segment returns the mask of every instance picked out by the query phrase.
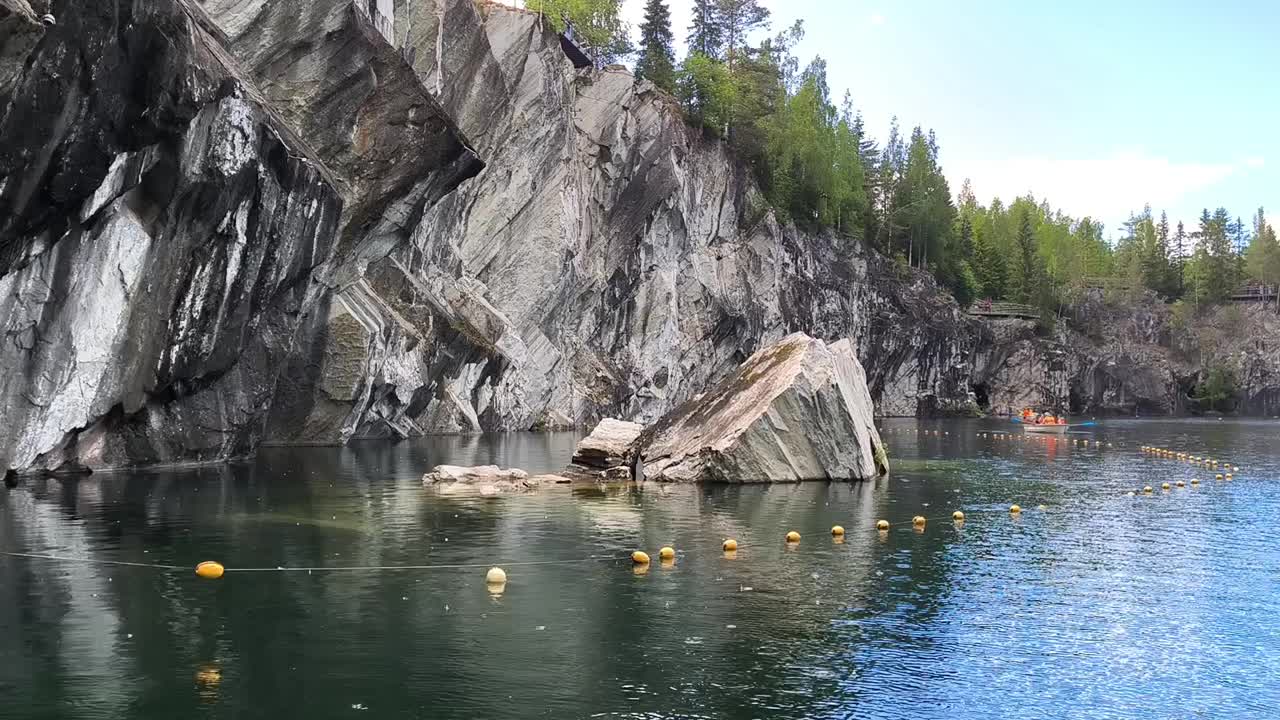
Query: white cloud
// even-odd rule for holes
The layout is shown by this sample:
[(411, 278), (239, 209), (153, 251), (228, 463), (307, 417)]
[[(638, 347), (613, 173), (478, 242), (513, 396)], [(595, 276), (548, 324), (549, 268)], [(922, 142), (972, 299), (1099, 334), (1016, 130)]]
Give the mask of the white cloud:
[(1194, 192), (1217, 184), (1246, 167), (1257, 167), (1251, 159), (1236, 163), (1206, 163), (1180, 162), (1135, 151), (1124, 151), (1097, 158), (1054, 158), (1025, 156), (967, 164), (960, 177), (951, 178), (952, 187), (958, 189), (964, 178), (968, 177), (978, 198), (985, 203), (997, 195), (1006, 203), (1029, 192), (1076, 218), (1088, 215), (1101, 220), (1113, 230), (1132, 212), (1149, 203), (1156, 209), (1176, 207), (1183, 198)]
[(1245, 159), (1244, 164), (1250, 168), (1262, 168), (1265, 164), (1265, 159), (1260, 156), (1253, 156)]
[(871, 24), (877, 26), (885, 24), (885, 18), (883, 14), (876, 12), (878, 13), (873, 13), (870, 17)]

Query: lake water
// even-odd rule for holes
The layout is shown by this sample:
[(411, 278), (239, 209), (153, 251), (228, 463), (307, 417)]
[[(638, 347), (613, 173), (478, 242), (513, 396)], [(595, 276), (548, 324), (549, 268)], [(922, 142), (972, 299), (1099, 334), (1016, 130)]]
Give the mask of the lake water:
[[(190, 471), (31, 481), (0, 491), (0, 551), (175, 567), (169, 569), (0, 555), (0, 718), (800, 718), (1280, 718), (1280, 423), (1112, 421), (1062, 440), (982, 437), (1012, 430), (1002, 422), (885, 422), (894, 476), (874, 483), (731, 487), (550, 487), (522, 497), (444, 497), (422, 490), (418, 479), (433, 463), (495, 463), (546, 472), (565, 464), (576, 438), (564, 434), (458, 438), (335, 449), (269, 449), (252, 464)], [(1212, 456), (1243, 467), (1232, 481), (1215, 481), (1210, 471), (1141, 454), (1144, 443)], [(242, 568), (444, 565), (418, 570), (234, 571)], [(189, 568), (211, 558), (234, 570), (218, 581), (200, 580)], [(483, 580), (489, 564), (506, 566), (510, 580), (499, 596)], [(636, 574), (627, 557), (637, 547), (655, 555), (647, 574)], [(657, 563), (656, 550), (667, 543), (679, 550), (671, 568)], [(727, 559), (719, 547), (726, 536), (740, 541), (737, 557)], [(1163, 493), (1160, 482), (1203, 481)], [(916, 514), (931, 518), (923, 533), (910, 528)], [(1148, 483), (1157, 489), (1150, 497), (1125, 495)], [(828, 533), (836, 522), (848, 530), (842, 544)], [(792, 528), (804, 536), (797, 546), (782, 542)], [(968, 515), (961, 528), (949, 520), (956, 508)], [(880, 517), (894, 523), (887, 534), (874, 530)]]

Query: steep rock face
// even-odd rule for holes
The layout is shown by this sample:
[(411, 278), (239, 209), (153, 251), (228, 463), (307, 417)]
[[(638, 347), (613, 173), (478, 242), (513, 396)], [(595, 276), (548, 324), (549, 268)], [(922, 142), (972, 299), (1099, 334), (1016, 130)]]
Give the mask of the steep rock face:
[(0, 7), (0, 310), (6, 329), (0, 347), (0, 468), (70, 470), (220, 459), (251, 452), (262, 437), (281, 369), (306, 343), (304, 318), (331, 307), (328, 283), (336, 238), (363, 216), (388, 216), (389, 200), (364, 213), (344, 210), (343, 193), (355, 190), (394, 196), (405, 186), (419, 209), (459, 182), (457, 167), (468, 167), (464, 142), (434, 105), (435, 119), (416, 128), (450, 152), (416, 159), (392, 189), (353, 182), (350, 167), (373, 166), (385, 157), (339, 163), (337, 175), (282, 117), (228, 55), (221, 34), (196, 7), (181, 0), (128, 4), (52, 2), (56, 26), (40, 27), (12, 0)]
[(1074, 413), (1113, 415), (1175, 415), (1208, 410), (1195, 399), (1211, 368), (1228, 369), (1236, 379), (1236, 397), (1225, 405), (1246, 416), (1280, 414), (1280, 318), (1273, 310), (1254, 304), (1227, 305), (1177, 319), (1173, 310), (1152, 295), (1113, 304), (1089, 298), (1074, 307), (1069, 325), (1063, 322), (1051, 338), (1037, 337), (1033, 322), (1010, 320), (984, 323), (987, 338), (974, 366), (973, 382), (987, 393), (991, 412), (1012, 413), (1029, 406), (1060, 406)]
[(673, 100), (621, 69), (576, 71), (562, 53), (558, 40), (533, 14), (469, 0), (427, 0), (396, 4), (395, 37), (409, 39), (408, 56), (426, 87), (435, 92), (487, 163), (484, 171), (425, 212), (408, 242), (366, 265), (358, 305), (393, 309), (395, 330), (378, 347), (389, 360), (377, 377), (346, 377), (342, 387), (368, 384), (377, 398), (351, 436), (397, 436), (428, 432), (524, 429), (593, 421), (605, 415), (650, 422), (737, 366), (760, 346), (799, 329), (822, 338), (856, 337), (876, 398), (893, 414), (956, 410), (969, 402), (967, 365), (974, 343), (971, 323), (928, 282), (911, 273), (904, 283), (889, 263), (852, 242), (804, 234), (776, 223), (751, 180), (720, 146), (686, 127)]
[(259, 0), (199, 0), (200, 6), (223, 35), (228, 50), (250, 74), (285, 122), (304, 138), (332, 170), (345, 202), (336, 259), (330, 281), (335, 291), (304, 314), (299, 349), (286, 368), (268, 428), (270, 440), (291, 443), (340, 443), (355, 437), (407, 436), (421, 433), (411, 416), (387, 409), (415, 403), (413, 393), (434, 370), (428, 354), (438, 317), (470, 320), (481, 329), (472, 334), (486, 339), (497, 322), (488, 317), (481, 297), (473, 299), (461, 288), (434, 313), (373, 287), (391, 272), (399, 290), (418, 286), (424, 279), (403, 277), (390, 266), (366, 273), (370, 260), (380, 260), (408, 238), (425, 211), (482, 166), (480, 159), (393, 43), (390, 0), (318, 0), (306, 3)]

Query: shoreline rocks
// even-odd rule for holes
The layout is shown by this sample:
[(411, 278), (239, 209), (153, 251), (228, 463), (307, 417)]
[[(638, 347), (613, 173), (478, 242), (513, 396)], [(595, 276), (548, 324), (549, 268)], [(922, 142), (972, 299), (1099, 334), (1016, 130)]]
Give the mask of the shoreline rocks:
[(605, 471), (620, 466), (625, 466), (631, 446), (644, 430), (644, 425), (612, 418), (604, 418), (578, 445), (572, 459), (572, 466)]
[(491, 495), (534, 490), (542, 484), (561, 481), (560, 476), (550, 475), (531, 476), (526, 471), (515, 468), (504, 469), (494, 465), (470, 466), (438, 465), (424, 475), (422, 481), (424, 487), (432, 488), (445, 493), (477, 493), (483, 495)]

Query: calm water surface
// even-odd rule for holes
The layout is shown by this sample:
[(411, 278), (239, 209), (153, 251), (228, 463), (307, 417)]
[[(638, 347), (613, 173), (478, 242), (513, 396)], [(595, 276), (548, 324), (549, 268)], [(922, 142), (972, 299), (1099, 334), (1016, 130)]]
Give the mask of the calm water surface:
[[(1280, 424), (1272, 422), (1109, 422), (1066, 440), (980, 437), (1010, 426), (993, 422), (887, 422), (884, 426), (895, 469), (891, 479), (854, 486), (822, 483), (765, 487), (546, 488), (532, 495), (491, 498), (435, 496), (419, 487), (419, 476), (434, 463), (499, 463), (543, 472), (564, 465), (576, 439), (570, 435), (517, 435), (334, 449), (268, 450), (253, 464), (195, 471), (33, 481), (0, 492), (0, 550), (180, 567), (175, 570), (0, 556), (0, 718), (775, 718), (1280, 718)], [(1142, 443), (1212, 455), (1244, 467), (1230, 483), (1186, 465), (1139, 454)], [(237, 568), (474, 565), (420, 570), (230, 572), (220, 581), (199, 580), (188, 569), (206, 558)], [(636, 575), (625, 555), (668, 543), (680, 551), (674, 566)], [(506, 565), (511, 579), (499, 597), (482, 580), (488, 564)], [(1195, 477), (1203, 484), (1163, 493), (1158, 485)], [(733, 560), (719, 550), (729, 535), (742, 544)], [(931, 518), (923, 534), (909, 527), (917, 513)], [(1125, 496), (1146, 483), (1158, 488), (1152, 497)], [(840, 545), (827, 532), (836, 522), (849, 531)], [(790, 528), (804, 535), (796, 548), (781, 542)], [(894, 522), (885, 536), (873, 529), (878, 517)], [(969, 516), (961, 529), (949, 520), (955, 508)], [(1013, 502), (1026, 509), (1016, 520), (1006, 510)], [(1083, 449), (1074, 438), (1103, 441)]]

